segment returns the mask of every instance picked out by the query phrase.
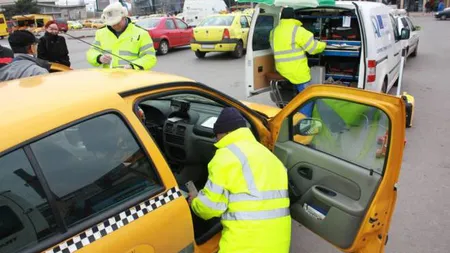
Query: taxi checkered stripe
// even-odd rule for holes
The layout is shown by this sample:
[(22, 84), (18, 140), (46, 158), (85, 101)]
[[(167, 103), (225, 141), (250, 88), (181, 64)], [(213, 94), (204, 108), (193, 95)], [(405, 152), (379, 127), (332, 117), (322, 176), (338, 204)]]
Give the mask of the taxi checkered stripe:
[(156, 197), (153, 199), (147, 200), (124, 211), (86, 230), (72, 238), (64, 242), (63, 242), (49, 250), (45, 253), (71, 253), (76, 251), (115, 231), (131, 222), (136, 220), (150, 212), (183, 195), (176, 186), (170, 189), (165, 193)]

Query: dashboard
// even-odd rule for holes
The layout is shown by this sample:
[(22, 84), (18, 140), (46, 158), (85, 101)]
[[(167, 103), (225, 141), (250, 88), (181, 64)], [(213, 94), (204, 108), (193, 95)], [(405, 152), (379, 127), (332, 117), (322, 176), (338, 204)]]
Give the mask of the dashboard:
[(202, 163), (207, 164), (213, 157), (216, 149), (214, 145), (216, 141), (213, 131), (213, 126), (223, 107), (213, 102), (208, 103), (191, 101), (175, 98), (169, 99), (147, 100), (139, 104), (145, 115), (145, 124), (160, 148), (166, 156), (170, 162), (181, 163), (185, 165)]

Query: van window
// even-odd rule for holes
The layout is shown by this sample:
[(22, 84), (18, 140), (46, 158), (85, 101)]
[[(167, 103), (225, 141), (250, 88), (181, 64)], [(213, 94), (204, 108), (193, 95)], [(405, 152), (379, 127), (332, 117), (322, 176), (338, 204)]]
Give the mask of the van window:
[(408, 28), (410, 27), (408, 27), (409, 25), (407, 21), (406, 18), (401, 18), (401, 20), (403, 27)]
[(259, 15), (256, 20), (253, 37), (252, 42), (253, 51), (263, 50), (272, 48), (270, 46), (270, 33), (273, 28), (274, 24), (274, 16)]
[(0, 24), (4, 24), (5, 22), (4, 18), (0, 18)]
[(406, 20), (408, 23), (411, 30), (412, 31), (416, 31), (415, 25), (413, 24), (411, 19), (407, 18), (406, 19)]
[(36, 142), (30, 145), (34, 153), (52, 192), (57, 196), (63, 217), (67, 225), (71, 226), (90, 217), (112, 208), (123, 202), (140, 195), (160, 188), (161, 184), (154, 167), (144, 151), (138, 144), (133, 135), (121, 119), (115, 114), (105, 114), (68, 128)]
[(31, 246), (55, 233), (56, 227), (55, 219), (42, 187), (33, 170), (23, 150), (19, 149), (0, 158), (0, 252), (18, 252), (27, 246)]
[(399, 41), (400, 37), (398, 28), (398, 24), (395, 18), (391, 15), (388, 16), (390, 17), (392, 24), (393, 28), (394, 36), (396, 42)]

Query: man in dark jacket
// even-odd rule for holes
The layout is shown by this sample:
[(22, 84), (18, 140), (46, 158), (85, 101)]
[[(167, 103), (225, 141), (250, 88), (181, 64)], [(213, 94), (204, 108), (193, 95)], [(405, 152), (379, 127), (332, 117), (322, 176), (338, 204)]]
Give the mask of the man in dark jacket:
[(4, 81), (17, 79), (32, 76), (40, 75), (49, 73), (50, 65), (48, 62), (36, 58), (37, 52), (37, 44), (38, 42), (36, 38), (31, 32), (24, 30), (18, 30), (9, 36), (8, 40), (10, 44), (11, 48), (14, 53), (14, 57), (13, 61), (9, 64), (0, 69), (0, 81)]
[(45, 35), (39, 39), (38, 50), (38, 58), (49, 61), (50, 62), (59, 63), (70, 67), (71, 63), (70, 64), (69, 54), (66, 42), (64, 37), (58, 35), (59, 31), (57, 24), (53, 20), (48, 22), (45, 26), (46, 30)]
[(0, 68), (7, 65), (7, 64), (11, 63), (14, 57), (14, 55), (11, 49), (4, 47), (0, 45)]

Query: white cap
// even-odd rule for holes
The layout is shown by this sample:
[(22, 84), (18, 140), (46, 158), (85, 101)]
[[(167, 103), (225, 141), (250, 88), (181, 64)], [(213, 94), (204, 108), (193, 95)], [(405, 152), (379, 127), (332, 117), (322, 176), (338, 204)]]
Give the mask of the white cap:
[(122, 19), (122, 18), (127, 16), (128, 12), (127, 8), (123, 6), (120, 2), (116, 2), (109, 5), (103, 10), (102, 19), (105, 23), (106, 25), (111, 26), (118, 24)]

